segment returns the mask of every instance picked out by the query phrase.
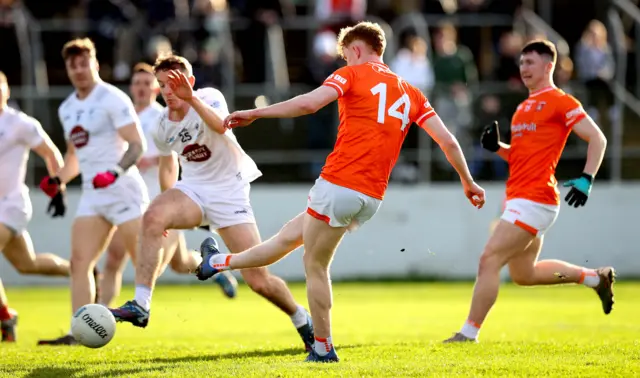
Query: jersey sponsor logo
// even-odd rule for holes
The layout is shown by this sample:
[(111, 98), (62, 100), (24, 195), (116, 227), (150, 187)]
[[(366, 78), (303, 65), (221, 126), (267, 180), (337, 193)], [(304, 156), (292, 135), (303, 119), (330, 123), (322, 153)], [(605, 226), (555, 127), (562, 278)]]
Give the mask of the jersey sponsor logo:
[(518, 137), (522, 136), (524, 132), (536, 132), (537, 130), (537, 125), (534, 123), (523, 123), (519, 124), (511, 125), (512, 138), (514, 137)]
[(197, 144), (191, 144), (186, 146), (183, 150), (182, 155), (187, 161), (192, 162), (203, 162), (207, 160), (211, 157), (211, 152), (206, 145), (201, 145)]
[(79, 125), (75, 125), (72, 129), (70, 133), (70, 138), (72, 142), (76, 148), (81, 148), (87, 145), (89, 140), (89, 132)]

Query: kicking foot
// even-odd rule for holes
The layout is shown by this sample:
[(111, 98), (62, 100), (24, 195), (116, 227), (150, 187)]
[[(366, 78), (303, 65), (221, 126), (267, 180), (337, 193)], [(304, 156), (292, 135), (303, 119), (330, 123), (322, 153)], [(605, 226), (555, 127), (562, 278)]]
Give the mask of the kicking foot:
[(308, 352), (313, 352), (313, 346), (315, 341), (314, 334), (312, 319), (309, 313), (307, 311), (307, 323), (298, 328), (297, 329), (297, 333), (298, 332), (305, 346), (305, 350)]
[(221, 272), (222, 271), (211, 266), (209, 262), (211, 257), (215, 255), (220, 254), (216, 240), (212, 237), (207, 237), (201, 244), (200, 250), (202, 261), (196, 269), (196, 276), (199, 280), (204, 281), (208, 279)]
[(330, 363), (339, 362), (340, 360), (336, 353), (335, 348), (332, 348), (327, 355), (321, 356), (318, 354), (313, 350), (311, 350), (309, 354), (305, 360), (305, 362), (309, 362)]
[(237, 279), (228, 271), (224, 271), (217, 274), (213, 277), (213, 281), (220, 286), (223, 292), (227, 297), (231, 299), (236, 297), (237, 293)]
[(126, 302), (123, 306), (113, 309), (109, 309), (115, 318), (117, 322), (128, 322), (132, 324), (137, 327), (145, 328), (148, 324), (150, 315), (150, 312), (141, 307), (135, 300), (131, 300)]
[(38, 341), (38, 345), (54, 345), (52, 346), (59, 345), (77, 345), (78, 343), (74, 337), (69, 334), (55, 339), (45, 340), (40, 340)]
[(596, 272), (600, 279), (599, 283), (594, 289), (601, 301), (603, 310), (605, 314), (609, 314), (612, 311), (614, 303), (613, 283), (615, 282), (615, 270), (611, 267), (596, 268)]

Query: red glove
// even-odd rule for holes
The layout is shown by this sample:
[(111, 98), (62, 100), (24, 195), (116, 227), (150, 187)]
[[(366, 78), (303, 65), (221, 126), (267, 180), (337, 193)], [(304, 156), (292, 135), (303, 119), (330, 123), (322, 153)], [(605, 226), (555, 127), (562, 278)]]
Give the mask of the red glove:
[(42, 191), (51, 198), (55, 197), (60, 190), (61, 181), (58, 177), (54, 177), (46, 176), (41, 181), (39, 186)]
[(95, 189), (101, 188), (105, 188), (111, 185), (115, 182), (118, 177), (118, 172), (110, 170), (96, 175), (93, 180), (93, 185)]

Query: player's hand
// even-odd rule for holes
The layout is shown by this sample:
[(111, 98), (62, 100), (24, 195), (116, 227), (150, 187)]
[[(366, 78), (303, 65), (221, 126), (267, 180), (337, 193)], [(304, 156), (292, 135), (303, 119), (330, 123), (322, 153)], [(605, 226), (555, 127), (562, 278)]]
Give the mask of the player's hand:
[(565, 200), (569, 205), (577, 208), (585, 205), (591, 192), (593, 177), (590, 175), (583, 173), (581, 177), (576, 179), (570, 180), (564, 183), (562, 186), (571, 188), (568, 194), (566, 195)]
[(470, 183), (463, 183), (463, 189), (466, 197), (468, 198), (472, 205), (478, 209), (480, 209), (484, 206), (485, 202), (485, 190), (474, 182)]
[(65, 195), (64, 191), (58, 191), (56, 195), (52, 197), (47, 209), (47, 214), (51, 215), (53, 218), (58, 217), (63, 217), (66, 212), (66, 204)]
[(96, 175), (93, 180), (93, 187), (97, 189), (101, 188), (105, 188), (111, 185), (115, 182), (118, 177), (118, 172), (111, 170)]
[(500, 148), (499, 141), (500, 143), (499, 129), (498, 122), (494, 120), (494, 122), (490, 124), (485, 126), (482, 132), (481, 138), (480, 139), (482, 147), (492, 152), (497, 152)]
[(225, 120), (224, 124), (225, 128), (230, 129), (238, 127), (242, 127), (247, 126), (254, 122), (257, 118), (253, 110), (246, 110), (244, 111), (237, 111), (228, 116)]
[(186, 75), (182, 71), (178, 70), (171, 70), (168, 74), (168, 83), (174, 95), (184, 101), (188, 101), (192, 99), (193, 95), (193, 89)]
[(39, 185), (40, 189), (47, 195), (52, 198), (60, 191), (61, 183), (60, 179), (58, 177), (54, 177), (46, 176), (41, 181)]

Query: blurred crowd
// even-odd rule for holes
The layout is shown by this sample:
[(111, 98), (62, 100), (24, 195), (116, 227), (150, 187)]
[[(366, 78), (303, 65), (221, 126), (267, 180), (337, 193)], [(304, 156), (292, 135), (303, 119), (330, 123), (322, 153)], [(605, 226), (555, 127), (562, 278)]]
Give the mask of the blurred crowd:
[[(223, 78), (224, 54), (233, 54), (236, 83), (263, 83), (266, 79), (265, 40), (269, 27), (297, 15), (313, 15), (319, 26), (305, 33), (295, 32), (286, 34), (288, 66), (291, 81), (318, 85), (333, 71), (344, 64), (336, 54), (336, 36), (341, 27), (352, 24), (372, 14), (390, 22), (398, 16), (412, 11), (426, 14), (487, 13), (515, 16), (522, 1), (510, 0), (268, 0), (59, 0), (51, 3), (38, 0), (0, 0), (0, 38), (5, 53), (20, 54), (14, 26), (24, 13), (36, 19), (84, 20), (90, 27), (89, 36), (96, 42), (103, 80), (125, 84), (130, 77), (132, 65), (141, 60), (152, 63), (159, 54), (174, 50), (193, 62), (198, 86), (221, 86)], [(428, 41), (417, 30), (403, 33), (398, 51), (388, 63), (393, 70), (426, 93), (441, 117), (463, 144), (475, 176), (500, 179), (507, 175), (506, 164), (483, 153), (477, 137), (485, 124), (494, 120), (500, 121), (503, 136), (508, 140), (510, 116), (519, 102), (527, 96), (519, 78), (518, 58), (521, 47), (529, 40), (543, 35), (524, 35), (510, 27), (493, 27), (488, 35), (477, 28), (458, 28), (451, 22), (430, 25)], [(559, 56), (556, 72), (556, 85), (580, 99), (596, 121), (606, 118), (610, 121), (621, 116), (607, 84), (614, 76), (615, 65), (605, 26), (599, 21), (593, 19), (587, 25), (580, 39), (572, 44), (571, 56)], [(328, 107), (309, 119), (306, 145), (300, 148), (325, 149), (331, 148), (335, 133), (336, 107)], [(66, 32), (43, 33), (50, 85), (68, 84), (58, 50), (68, 38), (79, 34)], [(411, 182), (421, 178), (416, 163), (402, 161), (394, 172), (394, 179)], [(8, 73), (10, 84), (20, 84), (20, 59), (0, 60), (0, 69)], [(230, 21), (241, 25), (232, 29), (233, 48), (224, 44)], [(488, 82), (502, 82), (503, 88), (492, 92), (479, 84)], [(314, 177), (321, 166), (320, 162), (309, 167), (309, 177)], [(406, 144), (415, 146), (415, 129)], [(447, 169), (448, 165), (441, 156), (441, 169)]]

